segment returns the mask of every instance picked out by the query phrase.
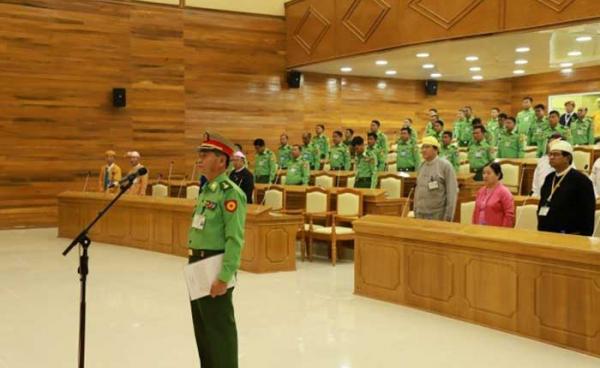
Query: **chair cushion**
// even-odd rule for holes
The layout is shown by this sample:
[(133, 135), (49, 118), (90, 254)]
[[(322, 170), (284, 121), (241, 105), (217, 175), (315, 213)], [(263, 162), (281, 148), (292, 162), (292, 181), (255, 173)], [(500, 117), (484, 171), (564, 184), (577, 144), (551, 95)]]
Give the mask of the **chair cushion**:
[[(313, 224), (313, 231), (314, 229), (323, 228), (323, 226), (321, 225)], [(310, 224), (304, 224), (304, 227), (305, 231), (309, 231), (310, 229)]]
[[(336, 234), (345, 235), (347, 235), (354, 234), (354, 230), (350, 227), (336, 226)], [(315, 233), (322, 234), (332, 234), (332, 227), (322, 227), (320, 228), (313, 228), (313, 232)]]

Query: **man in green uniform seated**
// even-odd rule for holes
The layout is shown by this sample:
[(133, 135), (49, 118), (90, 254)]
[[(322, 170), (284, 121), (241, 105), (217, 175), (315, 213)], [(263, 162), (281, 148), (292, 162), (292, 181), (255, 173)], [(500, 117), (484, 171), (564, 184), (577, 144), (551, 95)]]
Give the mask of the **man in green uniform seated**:
[[(544, 104), (537, 104), (534, 108), (535, 117), (533, 122), (530, 126), (527, 135), (528, 139), (527, 140), (528, 145), (533, 146), (537, 146), (538, 142), (543, 142), (545, 132), (548, 128), (548, 120), (546, 116), (546, 112)], [(525, 133), (524, 131), (519, 133)]]
[(330, 149), (329, 160), (330, 166), (330, 170), (337, 171), (346, 171), (350, 170), (351, 166), (351, 160), (349, 148), (342, 142), (342, 133), (339, 131), (334, 131), (332, 136), (333, 144)]
[(573, 145), (594, 145), (594, 124), (591, 118), (586, 116), (588, 111), (587, 107), (580, 107), (577, 112), (577, 117), (571, 122), (570, 129), (572, 140)]
[(483, 168), (495, 159), (493, 151), (493, 147), (488, 144), (485, 140), (485, 128), (481, 125), (476, 125), (473, 129), (473, 140), (468, 149), (468, 155), (470, 167), (470, 171), (475, 174), (474, 180), (479, 181), (483, 181)]
[(373, 152), (368, 152), (365, 146), (363, 137), (358, 136), (353, 138), (352, 144), (356, 153), (356, 163), (355, 188), (376, 188), (377, 182), (377, 158)]
[(291, 159), (291, 147), (288, 143), (289, 138), (286, 133), (282, 133), (280, 137), (280, 146), (277, 155), (279, 167), (281, 169), (288, 169), (288, 164)]
[(320, 168), (320, 155), (318, 147), (311, 142), (311, 133), (303, 133), (302, 139), (303, 141), (303, 146), (301, 147), (302, 157), (305, 161), (309, 163), (311, 170), (315, 170)]
[(525, 153), (525, 136), (516, 131), (516, 122), (513, 117), (509, 117), (504, 120), (505, 131), (500, 134), (498, 139), (497, 156), (499, 158), (523, 158)]
[(376, 156), (377, 160), (377, 170), (381, 172), (386, 170), (385, 169), (387, 157), (387, 153), (384, 153), (383, 148), (378, 145), (377, 142), (379, 138), (375, 133), (371, 132), (372, 133), (368, 133), (368, 146), (367, 151), (372, 153)]
[(275, 155), (272, 151), (265, 147), (265, 140), (259, 138), (254, 141), (255, 152), (256, 150), (255, 162), (254, 179), (255, 183), (273, 183), (276, 175), (277, 163)]
[(401, 129), (400, 138), (397, 142), (396, 161), (396, 165), (397, 171), (408, 172), (414, 172), (420, 165), (420, 156), (418, 150), (417, 143), (411, 139), (411, 128), (405, 127)]
[(244, 234), (246, 214), (246, 194), (228, 178), (225, 172), (233, 152), (233, 144), (219, 135), (209, 133), (205, 141), (198, 149), (199, 154), (198, 165), (200, 173), (206, 180), (197, 199), (188, 239), (189, 255), (189, 264), (214, 256), (223, 254), (223, 262), (217, 277), (210, 289), (210, 295), (191, 301), (191, 310), (195, 336), (202, 368), (238, 368), (238, 349), (237, 330), (232, 299), (233, 287), (228, 288), (228, 284), (234, 279), (240, 264), (241, 253), (244, 242)]
[(448, 161), (452, 166), (457, 173), (460, 166), (460, 161), (458, 151), (458, 147), (454, 144), (452, 144), (453, 136), (452, 131), (445, 131), (442, 136), (442, 144), (439, 151), (439, 157)]
[(312, 139), (313, 145), (317, 147), (319, 151), (319, 164), (316, 169), (321, 169), (322, 167), (321, 162), (329, 157), (329, 145), (330, 145), (328, 137), (324, 134), (325, 128), (323, 124), (318, 124), (315, 128), (316, 135)]
[(289, 164), (285, 184), (288, 185), (308, 185), (310, 176), (310, 166), (307, 162), (302, 159), (301, 154), (301, 147), (298, 145), (292, 145), (292, 158)]

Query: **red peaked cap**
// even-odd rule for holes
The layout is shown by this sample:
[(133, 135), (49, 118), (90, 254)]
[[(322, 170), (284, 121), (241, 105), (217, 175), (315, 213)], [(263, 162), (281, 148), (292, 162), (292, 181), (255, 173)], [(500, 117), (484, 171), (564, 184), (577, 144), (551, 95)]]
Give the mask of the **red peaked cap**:
[(209, 132), (205, 132), (205, 141), (198, 147), (198, 151), (217, 151), (221, 152), (225, 154), (231, 158), (234, 152), (234, 145), (227, 139), (215, 133)]

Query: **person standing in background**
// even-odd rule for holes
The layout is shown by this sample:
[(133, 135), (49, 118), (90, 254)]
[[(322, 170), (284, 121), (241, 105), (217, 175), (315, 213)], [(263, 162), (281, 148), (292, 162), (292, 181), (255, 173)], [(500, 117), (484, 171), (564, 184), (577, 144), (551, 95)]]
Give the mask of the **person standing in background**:
[[(545, 179), (550, 173), (554, 172), (554, 168), (550, 166), (548, 154), (544, 154), (541, 158), (539, 158), (535, 169), (534, 174), (532, 185), (532, 189), (531, 196), (539, 198), (541, 194), (541, 189), (544, 183)], [(553, 134), (548, 141), (547, 148), (544, 152), (549, 152), (549, 146), (553, 144), (556, 140), (560, 140), (562, 137), (557, 133)]]
[[(145, 196), (148, 184), (149, 170), (145, 175), (139, 176), (134, 180), (133, 184), (127, 192), (126, 194), (141, 196)], [(144, 166), (140, 163), (141, 155), (136, 151), (132, 151), (127, 153), (126, 157), (130, 159), (131, 168), (128, 175), (138, 172)]]
[(99, 192), (114, 192), (113, 188), (118, 188), (118, 183), (121, 179), (122, 173), (120, 167), (116, 164), (115, 160), (116, 154), (114, 150), (109, 150), (105, 152), (106, 161), (106, 165), (103, 165), (100, 170), (99, 181)]
[(323, 124), (318, 124), (315, 128), (316, 135), (312, 138), (312, 144), (318, 148), (319, 152), (319, 164), (315, 169), (322, 169), (322, 161), (327, 159), (329, 155), (329, 147), (330, 145), (328, 137), (324, 134), (325, 128)]
[(310, 177), (310, 167), (309, 163), (302, 159), (301, 154), (301, 150), (299, 145), (293, 145), (292, 150), (292, 159), (290, 162), (286, 178), (286, 185), (308, 185)]
[(470, 145), (468, 151), (468, 155), (471, 173), (475, 173), (474, 181), (483, 181), (483, 168), (495, 159), (493, 149), (484, 139), (485, 129), (482, 125), (478, 125), (473, 128), (473, 141)]
[(497, 154), (497, 158), (524, 158), (525, 152), (525, 142), (526, 138), (525, 135), (516, 132), (516, 123), (514, 118), (510, 117), (504, 119), (505, 131), (499, 135), (498, 141)]
[(247, 203), (250, 204), (253, 202), (254, 180), (253, 174), (247, 169), (246, 164), (246, 158), (244, 154), (240, 151), (236, 151), (233, 155), (232, 159), (233, 171), (229, 175), (229, 179), (239, 187), (246, 194)]
[(471, 122), (467, 122), (464, 111), (463, 109), (459, 109), (457, 113), (457, 119), (454, 123), (453, 130), (453, 135), (456, 139), (459, 147), (468, 147), (472, 139), (472, 127), (470, 123)]
[(340, 171), (342, 170), (346, 171), (350, 170), (351, 166), (351, 160), (349, 148), (342, 142), (342, 133), (339, 131), (334, 131), (332, 136), (333, 144), (330, 150), (330, 155), (329, 160), (330, 166), (330, 170), (336, 171)]
[(386, 135), (380, 130), (381, 126), (381, 124), (378, 120), (374, 120), (371, 122), (370, 129), (371, 133), (377, 134), (376, 135), (376, 143), (377, 147), (387, 155), (389, 151), (388, 140)]
[(566, 112), (561, 116), (559, 121), (561, 126), (568, 127), (570, 127), (571, 123), (576, 119), (576, 115), (574, 111), (576, 105), (574, 101), (567, 101), (564, 105)]
[(275, 179), (277, 170), (277, 166), (275, 154), (265, 146), (265, 141), (259, 137), (253, 143), (255, 148), (256, 154), (255, 158), (254, 181), (256, 183), (266, 184), (273, 183)]
[(377, 158), (373, 152), (369, 152), (366, 148), (362, 137), (358, 136), (353, 138), (353, 144), (356, 155), (356, 168), (355, 183), (354, 188), (376, 188), (378, 175), (377, 170)]
[(576, 118), (573, 118), (571, 123), (570, 130), (573, 145), (593, 145), (595, 140), (594, 135), (594, 131), (593, 120), (586, 116), (588, 111), (587, 107), (580, 107), (577, 112)]
[(527, 97), (523, 98), (522, 103), (522, 110), (518, 113), (516, 118), (517, 132), (523, 134), (528, 134), (530, 125), (532, 124), (535, 118), (535, 113), (532, 107), (533, 101), (532, 97)]
[(308, 162), (311, 170), (316, 170), (320, 168), (320, 158), (319, 160), (320, 155), (318, 147), (311, 141), (311, 133), (306, 132), (302, 134), (303, 145), (301, 148), (302, 157), (304, 161)]
[(414, 172), (420, 165), (420, 158), (417, 145), (411, 138), (411, 129), (407, 127), (401, 129), (400, 138), (397, 142), (396, 161), (396, 167), (397, 171), (408, 172)]
[(444, 131), (441, 146), (439, 150), (439, 157), (442, 159), (446, 159), (452, 166), (457, 173), (460, 166), (460, 161), (458, 151), (458, 147), (452, 143), (453, 136), (451, 131)]
[(428, 123), (427, 123), (425, 128), (424, 135), (425, 137), (429, 136), (433, 136), (435, 132), (433, 126), (435, 122), (439, 120), (439, 117), (437, 113), (437, 110), (431, 108), (428, 112)]
[(367, 140), (368, 144), (367, 151), (372, 153), (376, 156), (377, 160), (377, 171), (381, 172), (385, 170), (387, 155), (383, 150), (377, 143), (378, 137), (376, 134), (371, 132), (372, 133), (368, 133), (368, 137)]
[(518, 132), (524, 134), (526, 133), (528, 138), (528, 145), (533, 146), (538, 146), (538, 144), (544, 144), (545, 133), (548, 129), (548, 120), (546, 116), (545, 110), (545, 106), (542, 104), (537, 104), (534, 109), (535, 116), (534, 121), (530, 126), (528, 132)]
[(277, 153), (279, 168), (284, 170), (288, 168), (288, 164), (291, 159), (291, 147), (288, 143), (289, 137), (285, 132), (280, 135), (280, 146)]
[(472, 221), (473, 224), (482, 225), (504, 227), (513, 228), (515, 216), (514, 200), (510, 190), (501, 183), (503, 176), (502, 170), (499, 163), (494, 162), (486, 166), (483, 171), (483, 176), (484, 186), (478, 191), (475, 203), (475, 208), (473, 212)]
[(488, 120), (485, 126), (486, 129), (490, 135), (492, 140), (490, 143), (494, 146), (497, 146), (499, 131), (498, 114), (499, 116), (500, 112), (499, 108), (495, 107), (491, 109), (490, 114), (490, 120)]
[(410, 140), (416, 144), (418, 140), (418, 136), (415, 129), (413, 127), (413, 122), (411, 118), (406, 118), (403, 122), (403, 128), (410, 128), (411, 132), (411, 135)]

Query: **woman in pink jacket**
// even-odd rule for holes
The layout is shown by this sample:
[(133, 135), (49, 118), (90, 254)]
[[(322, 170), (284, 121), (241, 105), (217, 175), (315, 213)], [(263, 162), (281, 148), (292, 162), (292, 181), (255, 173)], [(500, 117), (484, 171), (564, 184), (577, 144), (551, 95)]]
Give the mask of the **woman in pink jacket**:
[(479, 190), (477, 195), (475, 207), (472, 219), (472, 223), (482, 225), (506, 227), (514, 227), (514, 201), (511, 192), (500, 181), (503, 177), (501, 167), (499, 163), (493, 162), (484, 168), (483, 173), (484, 187)]

